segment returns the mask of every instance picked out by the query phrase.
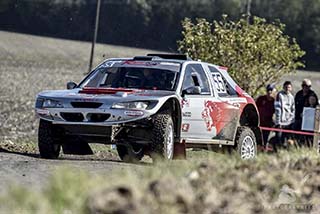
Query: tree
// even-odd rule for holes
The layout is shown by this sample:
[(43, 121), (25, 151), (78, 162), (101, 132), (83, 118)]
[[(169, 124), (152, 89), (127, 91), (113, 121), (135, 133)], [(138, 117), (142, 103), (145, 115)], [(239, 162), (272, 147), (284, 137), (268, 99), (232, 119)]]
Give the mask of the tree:
[(248, 23), (246, 17), (242, 17), (239, 21), (230, 21), (224, 14), (222, 20), (211, 23), (203, 19), (197, 19), (195, 24), (189, 19), (185, 19), (182, 23), (183, 29), (182, 33), (183, 39), (178, 42), (179, 50), (194, 59), (198, 59), (220, 65), (227, 66), (231, 75), (245, 91), (254, 96), (258, 95), (260, 90), (265, 87), (266, 84), (276, 82), (285, 74), (292, 72), (299, 67), (303, 67), (304, 64), (298, 60), (306, 53), (300, 49), (295, 39), (291, 39), (283, 33), (285, 26), (280, 23), (267, 23), (265, 19), (257, 17), (251, 17), (251, 23)]

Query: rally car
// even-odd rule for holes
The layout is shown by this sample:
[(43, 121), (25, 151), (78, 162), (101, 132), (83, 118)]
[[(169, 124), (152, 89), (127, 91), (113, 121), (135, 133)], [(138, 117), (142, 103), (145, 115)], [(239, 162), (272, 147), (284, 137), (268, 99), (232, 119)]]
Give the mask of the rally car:
[(259, 115), (254, 100), (236, 84), (228, 74), (227, 68), (199, 61), (194, 61), (183, 55), (159, 54), (149, 54), (145, 56), (138, 56), (131, 58), (119, 58), (107, 59), (99, 65), (78, 84), (71, 82), (67, 83), (67, 90), (44, 91), (37, 95), (35, 107), (36, 113), (40, 118), (38, 137), (38, 144), (41, 157), (46, 158), (58, 158), (62, 147), (64, 153), (73, 154), (93, 154), (88, 143), (115, 144), (120, 158), (126, 161), (139, 161), (145, 155), (149, 155), (153, 158), (172, 159), (179, 155), (185, 155), (185, 149), (189, 147), (205, 148), (224, 147), (236, 150), (243, 159), (255, 158), (257, 151), (257, 145), (262, 144), (261, 133), (259, 127)]

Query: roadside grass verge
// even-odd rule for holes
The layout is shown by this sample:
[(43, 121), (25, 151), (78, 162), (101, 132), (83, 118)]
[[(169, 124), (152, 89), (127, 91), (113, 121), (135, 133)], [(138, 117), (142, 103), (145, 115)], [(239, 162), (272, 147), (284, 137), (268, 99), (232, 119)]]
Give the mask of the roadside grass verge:
[(88, 174), (84, 171), (68, 167), (59, 168), (50, 179), (47, 186), (40, 191), (34, 191), (30, 189), (17, 186), (12, 186), (0, 200), (0, 210), (9, 213), (153, 213), (284, 213), (296, 213), (300, 211), (317, 211), (320, 204), (320, 160), (318, 155), (314, 150), (303, 149), (299, 150), (283, 151), (274, 155), (260, 154), (257, 159), (248, 161), (242, 160), (236, 155), (224, 155), (211, 152), (191, 151), (192, 159), (160, 163), (155, 165), (149, 164), (143, 167), (129, 167), (125, 170), (114, 170), (111, 174), (97, 175)]

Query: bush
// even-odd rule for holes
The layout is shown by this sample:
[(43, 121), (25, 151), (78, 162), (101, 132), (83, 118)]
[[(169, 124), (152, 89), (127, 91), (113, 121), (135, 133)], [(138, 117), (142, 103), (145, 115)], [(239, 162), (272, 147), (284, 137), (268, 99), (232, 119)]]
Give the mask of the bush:
[(236, 80), (241, 87), (251, 95), (256, 96), (265, 85), (272, 82), (277, 82), (285, 74), (292, 72), (299, 67), (304, 67), (304, 64), (298, 60), (305, 54), (300, 48), (295, 40), (284, 34), (285, 25), (280, 23), (267, 23), (265, 19), (257, 17), (252, 17), (250, 24), (245, 16), (235, 22), (230, 20), (224, 15), (222, 21), (214, 21), (212, 24), (204, 19), (196, 19), (195, 25), (191, 20), (187, 18), (182, 22), (183, 30), (183, 39), (178, 42), (179, 50), (193, 58), (228, 67), (230, 75)]

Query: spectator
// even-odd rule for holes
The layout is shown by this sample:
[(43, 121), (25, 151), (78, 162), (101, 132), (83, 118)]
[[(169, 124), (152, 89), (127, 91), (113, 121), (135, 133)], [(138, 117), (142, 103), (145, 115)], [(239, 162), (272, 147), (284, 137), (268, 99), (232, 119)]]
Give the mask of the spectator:
[(317, 103), (318, 103), (318, 98), (314, 91), (312, 90), (311, 89), (311, 80), (307, 79), (304, 79), (302, 82), (302, 89), (296, 93), (295, 98), (295, 122), (294, 129), (297, 130), (301, 130), (302, 120), (302, 116), (303, 108), (307, 106), (308, 104), (308, 102), (309, 96), (313, 94), (315, 98)]
[[(275, 123), (277, 128), (288, 129), (292, 129), (293, 123), (294, 125), (295, 113), (295, 106), (294, 97), (291, 93), (292, 89), (292, 85), (290, 81), (285, 81), (283, 85), (283, 90), (278, 93), (275, 102)], [(285, 141), (286, 138), (290, 136), (285, 133), (279, 132), (277, 132), (277, 143), (282, 143), (280, 144), (286, 148), (287, 144)]]
[(316, 94), (315, 93), (311, 93), (313, 94), (310, 94), (308, 98), (308, 102), (306, 106), (307, 107), (316, 108), (316, 107), (318, 104), (318, 98)]
[[(312, 108), (316, 108), (316, 107), (318, 104), (318, 99), (316, 94), (314, 93), (313, 93), (309, 95), (307, 105), (306, 103), (306, 107)], [(309, 147), (312, 147), (313, 143), (313, 136), (307, 135), (305, 136), (304, 137), (304, 144)], [(312, 130), (311, 133), (313, 132)]]
[[(257, 98), (256, 103), (260, 116), (260, 126), (265, 127), (273, 127), (274, 125), (273, 120), (272, 118), (275, 111), (274, 104), (275, 99), (274, 99), (273, 95), (274, 96), (275, 89), (273, 85), (269, 84), (268, 84), (266, 88), (266, 95), (261, 96)], [(271, 131), (263, 130), (262, 132), (263, 136), (263, 140), (265, 144), (267, 143), (270, 132)]]

